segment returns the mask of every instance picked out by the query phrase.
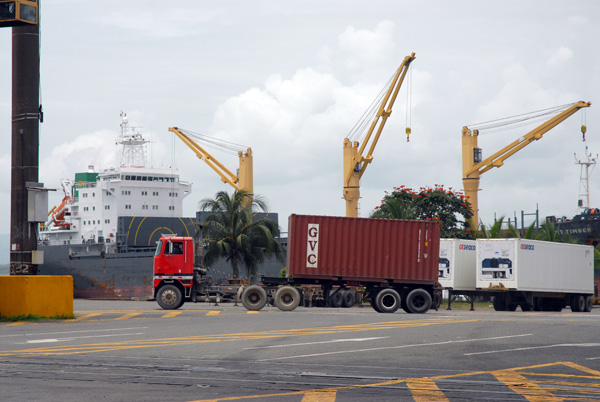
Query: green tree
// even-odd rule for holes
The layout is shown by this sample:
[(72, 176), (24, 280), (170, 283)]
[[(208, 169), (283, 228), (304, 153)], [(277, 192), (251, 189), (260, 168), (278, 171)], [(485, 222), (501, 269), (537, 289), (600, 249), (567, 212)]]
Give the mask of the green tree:
[(450, 238), (463, 238), (470, 239), (474, 237), (467, 222), (473, 215), (470, 203), (462, 193), (454, 192), (451, 188), (447, 190), (441, 185), (436, 184), (434, 188), (422, 188), (417, 192), (404, 186), (396, 187), (392, 193), (386, 192), (382, 200), (381, 205), (376, 207), (371, 217), (375, 218), (432, 220), (440, 222), (441, 237)]
[[(254, 277), (257, 272), (258, 266), (268, 256), (275, 255), (279, 261), (285, 261), (285, 251), (283, 247), (276, 239), (279, 234), (279, 229), (276, 223), (267, 219), (255, 219), (255, 212), (267, 212), (267, 204), (258, 196), (253, 196), (243, 191), (235, 191), (230, 196), (225, 190), (216, 194), (214, 199), (207, 198), (201, 201), (200, 210), (210, 212), (203, 226), (205, 249), (204, 262), (209, 266), (220, 257), (224, 257), (231, 265), (233, 277), (238, 279), (240, 266), (244, 267), (248, 277)], [(251, 204), (243, 201), (252, 198)]]

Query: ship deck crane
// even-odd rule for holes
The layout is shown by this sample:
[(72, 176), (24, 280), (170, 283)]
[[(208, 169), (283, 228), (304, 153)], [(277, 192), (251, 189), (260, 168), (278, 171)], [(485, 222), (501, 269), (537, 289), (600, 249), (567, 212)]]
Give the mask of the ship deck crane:
[(238, 174), (234, 173), (225, 166), (195, 141), (191, 138), (193, 134), (186, 130), (174, 127), (167, 129), (176, 135), (195, 153), (198, 158), (202, 160), (218, 174), (223, 182), (232, 186), (235, 190), (242, 191), (250, 195), (250, 204), (254, 195), (253, 188), (253, 164), (252, 151), (249, 147), (244, 151), (238, 151), (239, 165)]
[(483, 160), (481, 158), (481, 148), (478, 148), (478, 141), (479, 129), (470, 130), (466, 125), (462, 130), (463, 182), (465, 194), (471, 204), (474, 213), (471, 219), (471, 228), (476, 229), (478, 220), (478, 196), (480, 176), (484, 173), (495, 167), (499, 167), (503, 165), (505, 160), (534, 141), (541, 139), (544, 134), (562, 122), (575, 113), (580, 109), (591, 106), (591, 102), (586, 102), (580, 101), (575, 103), (529, 132), (514, 141), (491, 156)]
[[(358, 217), (358, 201), (360, 197), (360, 180), (368, 165), (373, 159), (373, 153), (386, 122), (392, 111), (392, 107), (406, 75), (411, 62), (415, 59), (414, 51), (411, 55), (406, 56), (392, 79), (392, 80), (363, 141), (359, 149), (359, 142), (345, 138), (343, 146), (343, 197), (346, 201), (346, 217)], [(367, 153), (363, 157), (363, 154), (373, 135), (375, 133)], [(407, 127), (407, 135), (411, 133)]]

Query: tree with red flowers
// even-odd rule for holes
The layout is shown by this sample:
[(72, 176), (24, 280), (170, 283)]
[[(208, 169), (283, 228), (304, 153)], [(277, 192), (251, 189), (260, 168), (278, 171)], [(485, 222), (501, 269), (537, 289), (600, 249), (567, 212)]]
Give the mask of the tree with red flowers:
[(404, 219), (431, 220), (440, 222), (441, 238), (456, 238), (473, 239), (475, 234), (468, 225), (468, 221), (473, 215), (471, 205), (464, 193), (452, 191), (452, 187), (447, 190), (441, 185), (437, 185), (433, 188), (422, 187), (418, 192), (404, 186), (396, 187), (390, 194), (386, 191), (380, 206), (377, 206), (371, 216), (373, 218)]

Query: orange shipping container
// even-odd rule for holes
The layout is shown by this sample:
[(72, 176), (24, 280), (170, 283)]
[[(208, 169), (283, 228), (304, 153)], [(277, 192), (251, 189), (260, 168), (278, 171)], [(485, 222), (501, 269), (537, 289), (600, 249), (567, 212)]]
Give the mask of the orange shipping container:
[(287, 270), (289, 278), (305, 278), (365, 282), (431, 284), (437, 282), (438, 270), (440, 229), (438, 222), (320, 216), (294, 215), (289, 218), (289, 232), (287, 256)]

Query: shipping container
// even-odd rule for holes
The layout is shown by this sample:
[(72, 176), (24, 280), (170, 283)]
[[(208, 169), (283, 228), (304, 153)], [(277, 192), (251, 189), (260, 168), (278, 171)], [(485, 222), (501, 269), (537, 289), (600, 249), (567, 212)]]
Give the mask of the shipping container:
[(462, 291), (474, 291), (476, 288), (476, 240), (454, 239), (440, 239), (439, 267), (438, 278), (440, 284), (444, 289)]
[(532, 309), (558, 311), (569, 305), (574, 312), (590, 311), (593, 303), (594, 281), (593, 246), (521, 239), (477, 239), (476, 286), (479, 290), (496, 292), (493, 306), (498, 310), (513, 310), (519, 305), (525, 311)]
[(342, 217), (302, 215), (290, 215), (287, 260), (288, 277), (295, 279), (303, 278), (357, 281), (372, 281), (384, 283), (431, 284), (437, 280), (438, 272), (439, 240), (439, 226), (438, 222), (382, 219), (352, 218)]

